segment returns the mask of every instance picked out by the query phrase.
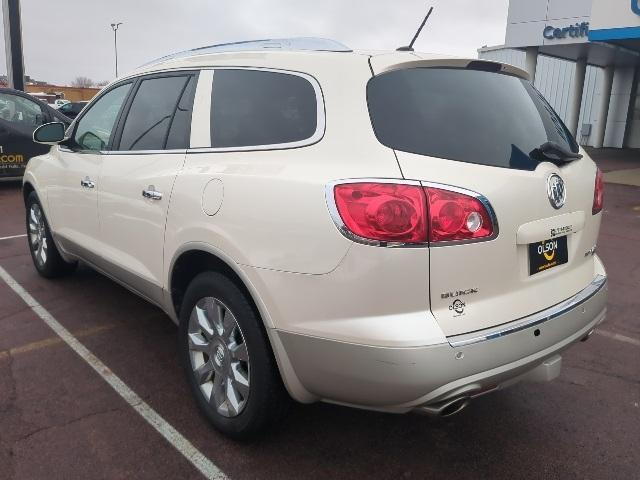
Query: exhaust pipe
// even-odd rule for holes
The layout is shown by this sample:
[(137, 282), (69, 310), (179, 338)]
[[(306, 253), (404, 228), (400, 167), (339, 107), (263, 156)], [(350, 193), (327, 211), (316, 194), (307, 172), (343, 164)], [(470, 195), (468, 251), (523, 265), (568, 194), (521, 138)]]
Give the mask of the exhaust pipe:
[(458, 413), (469, 405), (471, 398), (468, 396), (464, 396), (451, 399), (435, 405), (426, 405), (419, 408), (416, 412), (432, 416), (449, 417)]
[(468, 406), (470, 402), (470, 397), (463, 397), (454, 400), (450, 403), (446, 404), (440, 412), (440, 417), (449, 417), (454, 415), (458, 413)]
[(581, 340), (581, 342), (586, 342), (592, 336), (595, 331), (595, 329), (593, 329), (587, 333)]

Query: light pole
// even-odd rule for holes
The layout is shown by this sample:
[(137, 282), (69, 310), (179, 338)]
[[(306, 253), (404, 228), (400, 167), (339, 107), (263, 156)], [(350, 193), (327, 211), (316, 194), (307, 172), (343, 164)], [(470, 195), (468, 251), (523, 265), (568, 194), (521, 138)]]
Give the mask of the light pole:
[(111, 26), (113, 30), (114, 34), (114, 39), (115, 61), (115, 73), (116, 79), (118, 76), (118, 61), (117, 40), (117, 31), (119, 26), (122, 25), (122, 21), (117, 23), (111, 23)]

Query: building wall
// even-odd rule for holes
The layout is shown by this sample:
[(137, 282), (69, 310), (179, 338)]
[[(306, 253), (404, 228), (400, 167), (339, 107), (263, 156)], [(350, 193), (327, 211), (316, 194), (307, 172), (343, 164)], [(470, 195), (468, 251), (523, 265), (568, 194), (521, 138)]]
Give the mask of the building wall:
[[(566, 27), (584, 22), (589, 22), (591, 14), (592, 0), (510, 0), (506, 34), (505, 45), (512, 47), (520, 47), (542, 45), (587, 42), (587, 37), (546, 40), (543, 36), (544, 29), (548, 26), (559, 28)], [(627, 4), (627, 0), (613, 0), (618, 2), (623, 1)]]
[(640, 149), (640, 91), (638, 91), (634, 100), (633, 105), (632, 112), (630, 120), (631, 123), (629, 127), (628, 136), (627, 140), (629, 148), (633, 148)]
[[(568, 121), (569, 105), (572, 94), (572, 85), (576, 65), (572, 62), (545, 56), (539, 56), (535, 84), (536, 88), (541, 92), (564, 121)], [(618, 68), (615, 73), (606, 131), (605, 142), (605, 147), (622, 148), (627, 121), (628, 110), (633, 83), (634, 68)], [(595, 128), (599, 120), (598, 115), (599, 105), (603, 83), (603, 69), (588, 65), (586, 74), (577, 139), (581, 145), (593, 146)], [(480, 58), (512, 64), (521, 68), (525, 69), (525, 53), (520, 50), (504, 48), (480, 51)], [(591, 125), (591, 135), (582, 135), (583, 125)]]
[[(623, 146), (629, 108), (633, 86), (635, 68), (617, 68), (615, 74), (612, 89), (606, 133), (605, 138), (605, 146), (612, 146), (618, 148)], [(598, 94), (597, 101), (601, 98)]]
[(594, 0), (592, 10), (591, 27), (593, 31), (623, 28), (627, 28), (640, 27), (640, 16), (631, 9), (629, 0)]
[(86, 101), (90, 100), (101, 90), (100, 88), (86, 87), (74, 87), (50, 85), (32, 85), (26, 84), (26, 91), (30, 93), (37, 93), (41, 92), (43, 93), (61, 95), (59, 98), (63, 98), (72, 101)]

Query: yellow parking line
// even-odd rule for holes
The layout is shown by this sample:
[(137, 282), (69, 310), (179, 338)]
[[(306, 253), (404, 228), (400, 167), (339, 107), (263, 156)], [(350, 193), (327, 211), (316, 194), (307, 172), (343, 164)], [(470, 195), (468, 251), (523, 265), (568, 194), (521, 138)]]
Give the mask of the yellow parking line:
[[(52, 337), (39, 341), (33, 342), (17, 347), (12, 348), (8, 350), (0, 351), (0, 360), (19, 354), (21, 354), (38, 350), (55, 345), (62, 344), (63, 342), (61, 338), (57, 337)], [(105, 325), (83, 330), (75, 333), (74, 335), (79, 338), (91, 336), (106, 331), (111, 330), (117, 326), (114, 323), (109, 325)]]

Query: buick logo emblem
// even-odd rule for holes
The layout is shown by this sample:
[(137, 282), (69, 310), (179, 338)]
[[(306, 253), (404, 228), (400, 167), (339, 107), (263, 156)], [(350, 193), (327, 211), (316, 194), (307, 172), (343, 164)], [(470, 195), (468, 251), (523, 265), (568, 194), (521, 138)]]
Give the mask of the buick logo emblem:
[(555, 209), (559, 209), (565, 204), (566, 198), (566, 190), (564, 182), (560, 176), (556, 174), (553, 174), (548, 177), (547, 182), (547, 192), (549, 200), (551, 204)]

